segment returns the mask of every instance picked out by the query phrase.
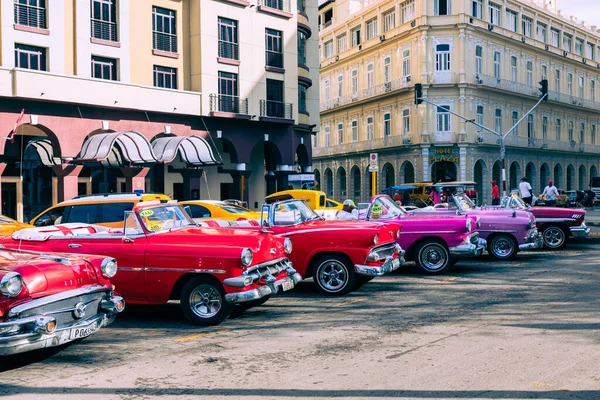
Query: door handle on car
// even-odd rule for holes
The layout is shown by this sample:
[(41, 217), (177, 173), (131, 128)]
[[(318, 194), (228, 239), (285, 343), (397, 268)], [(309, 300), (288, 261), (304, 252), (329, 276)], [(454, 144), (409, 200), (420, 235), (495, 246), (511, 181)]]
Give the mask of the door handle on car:
[(124, 242), (122, 243), (134, 243), (134, 239), (126, 237), (123, 237), (122, 241)]
[(81, 246), (81, 244), (77, 244), (74, 243), (70, 244), (67, 246), (70, 248), (80, 248)]

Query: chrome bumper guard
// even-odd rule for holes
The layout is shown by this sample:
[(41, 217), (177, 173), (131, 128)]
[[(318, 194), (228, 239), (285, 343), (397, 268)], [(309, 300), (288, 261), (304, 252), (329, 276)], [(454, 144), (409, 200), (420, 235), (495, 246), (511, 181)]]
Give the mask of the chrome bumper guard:
[[(283, 285), (288, 285), (291, 283), (292, 287), (296, 286), (298, 282), (302, 281), (301, 275), (294, 270), (291, 266), (286, 269), (288, 276), (278, 280), (271, 276), (275, 280), (268, 279), (266, 284), (254, 289), (246, 291), (231, 293), (225, 295), (225, 300), (230, 303), (241, 303), (260, 299), (266, 296), (278, 293)], [(238, 278), (229, 278), (224, 281), (225, 284), (228, 284), (226, 281)], [(245, 277), (238, 277), (243, 279)], [(230, 286), (236, 286), (230, 284)]]
[(578, 238), (589, 238), (591, 229), (587, 227), (587, 226), (584, 221), (580, 226), (576, 226), (570, 227), (570, 231), (573, 237)]
[(487, 241), (484, 239), (478, 238), (475, 244), (471, 238), (471, 234), (464, 242), (463, 244), (457, 246), (449, 247), (450, 256), (454, 259), (462, 259), (466, 258), (477, 257), (481, 255), (487, 246)]
[(125, 302), (121, 296), (108, 294), (101, 300), (99, 313), (77, 323), (64, 326), (57, 326), (55, 318), (47, 315), (36, 315), (0, 323), (0, 356), (12, 355), (45, 348), (59, 346), (87, 336), (72, 337), (71, 333), (75, 330), (89, 327), (94, 332), (108, 325), (113, 322), (117, 314), (123, 311)]
[(519, 250), (531, 250), (541, 248), (543, 247), (543, 238), (541, 233), (538, 233), (537, 229), (533, 229), (527, 238), (525, 238), (525, 243), (519, 245)]
[(397, 269), (406, 262), (404, 256), (406, 251), (400, 250), (397, 258), (393, 258), (392, 256), (388, 256), (383, 264), (379, 266), (362, 265), (358, 264), (355, 265), (355, 271), (357, 274), (369, 276), (381, 276), (391, 272)]

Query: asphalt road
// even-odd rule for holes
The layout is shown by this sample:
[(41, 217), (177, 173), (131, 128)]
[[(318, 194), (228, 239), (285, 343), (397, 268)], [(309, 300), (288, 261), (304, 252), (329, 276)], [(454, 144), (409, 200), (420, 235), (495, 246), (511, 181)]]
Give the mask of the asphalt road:
[(58, 350), (0, 360), (0, 395), (10, 399), (170, 399), (308, 399), (325, 398), (368, 399), (600, 399), (600, 239), (572, 246), (564, 252), (521, 252), (515, 262), (493, 262), (487, 257), (459, 263), (449, 275), (422, 277), (409, 268), (363, 285), (359, 290), (343, 298), (324, 298), (316, 295), (311, 284), (303, 283), (296, 291), (270, 300), (264, 306), (248, 311), (216, 327), (204, 329), (186, 325), (176, 303), (158, 307), (131, 307), (111, 326), (82, 341)]

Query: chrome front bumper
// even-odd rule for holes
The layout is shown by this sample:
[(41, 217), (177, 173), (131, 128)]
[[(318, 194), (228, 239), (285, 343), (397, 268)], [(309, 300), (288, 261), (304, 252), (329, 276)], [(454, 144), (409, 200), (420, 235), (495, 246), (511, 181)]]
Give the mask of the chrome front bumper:
[(302, 281), (302, 276), (291, 267), (287, 269), (288, 276), (282, 279), (276, 280), (251, 290), (226, 294), (225, 296), (225, 300), (230, 303), (241, 303), (260, 299), (267, 296), (278, 293), (283, 285), (291, 283), (294, 288), (298, 282)]
[(391, 272), (397, 269), (405, 263), (405, 251), (401, 250), (399, 253), (397, 258), (387, 257), (385, 262), (379, 266), (375, 266), (356, 264), (355, 267), (355, 271), (357, 274), (369, 276), (381, 276)]
[(457, 246), (449, 247), (449, 251), (452, 258), (457, 259), (467, 258), (480, 256), (483, 252), (487, 245), (487, 240), (479, 238), (477, 244), (467, 242)]
[(56, 326), (56, 329), (50, 332), (46, 330), (47, 325), (52, 322), (56, 323), (55, 319), (48, 315), (37, 315), (9, 321), (0, 324), (0, 356), (12, 355), (44, 348), (59, 346), (87, 336), (72, 338), (71, 333), (75, 330), (82, 328), (90, 327), (94, 332), (112, 323), (116, 315), (124, 309), (116, 306), (119, 301), (124, 305), (124, 300), (119, 296), (112, 295), (107, 295), (102, 301), (100, 306), (101, 312), (77, 323), (65, 326)]
[(531, 250), (541, 248), (543, 247), (543, 238), (541, 233), (538, 233), (537, 229), (533, 229), (527, 238), (525, 238), (525, 243), (519, 245), (519, 250)]
[(583, 222), (580, 226), (576, 226), (570, 227), (570, 231), (573, 237), (580, 238), (589, 238), (591, 229), (586, 226), (585, 222)]

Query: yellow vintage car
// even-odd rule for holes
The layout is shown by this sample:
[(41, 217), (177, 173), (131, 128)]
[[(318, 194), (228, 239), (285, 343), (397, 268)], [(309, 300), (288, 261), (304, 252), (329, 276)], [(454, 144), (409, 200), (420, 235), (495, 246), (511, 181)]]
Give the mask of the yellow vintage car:
[(0, 215), (0, 234), (4, 235), (5, 234), (10, 234), (25, 228), (31, 228), (35, 226), (19, 222), (3, 215)]
[(314, 210), (320, 215), (321, 215), (328, 219), (334, 218), (337, 211), (342, 209), (343, 205), (341, 203), (326, 197), (325, 193), (321, 191), (296, 189), (298, 190), (289, 190), (277, 192), (270, 195), (265, 198), (266, 203), (272, 203), (278, 201), (293, 199), (299, 199), (304, 201)]
[(192, 200), (179, 202), (185, 207), (189, 207), (190, 216), (195, 219), (205, 219), (209, 218), (225, 220), (238, 220), (242, 219), (255, 220), (260, 220), (260, 212), (253, 211), (235, 204), (229, 202), (214, 200)]
[[(568, 207), (569, 203), (569, 198), (564, 189), (557, 189), (559, 193), (559, 195), (555, 197), (555, 206), (558, 207)], [(541, 194), (537, 197), (535, 205), (538, 206), (542, 206), (546, 204), (546, 195), (542, 194)]]

